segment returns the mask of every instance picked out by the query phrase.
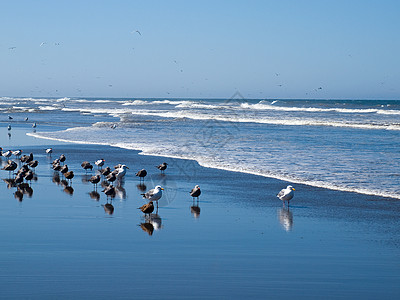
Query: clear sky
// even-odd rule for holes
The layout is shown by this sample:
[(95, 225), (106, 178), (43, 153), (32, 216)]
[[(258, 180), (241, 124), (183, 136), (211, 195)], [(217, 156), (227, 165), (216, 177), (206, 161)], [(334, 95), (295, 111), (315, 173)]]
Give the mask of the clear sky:
[(173, 1), (100, 1), (5, 1), (1, 0), (0, 8), (0, 96), (55, 97), (99, 97), (228, 98), (238, 91), (247, 98), (400, 99), (400, 1), (378, 0), (282, 1)]

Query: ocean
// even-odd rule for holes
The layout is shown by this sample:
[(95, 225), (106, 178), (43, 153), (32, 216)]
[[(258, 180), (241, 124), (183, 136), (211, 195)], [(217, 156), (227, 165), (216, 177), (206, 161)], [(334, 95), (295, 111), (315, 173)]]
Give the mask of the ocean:
[(252, 174), (280, 179), (294, 184), (298, 183), (331, 189), (400, 199), (400, 189), (398, 184), (400, 177), (400, 102), (391, 100), (275, 100), (245, 99), (238, 93), (228, 99), (161, 99), (109, 98), (32, 98), (0, 97), (1, 122), (4, 126), (36, 121), (37, 126), (29, 135), (41, 138), (90, 144), (100, 144), (138, 150), (141, 154), (188, 159), (196, 161), (202, 166)]

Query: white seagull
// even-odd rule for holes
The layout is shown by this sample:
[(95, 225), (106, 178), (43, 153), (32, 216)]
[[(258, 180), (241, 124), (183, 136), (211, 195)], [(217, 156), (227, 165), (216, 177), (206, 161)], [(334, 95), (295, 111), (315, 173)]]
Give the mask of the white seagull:
[(289, 201), (293, 198), (295, 189), (290, 185), (289, 185), (284, 189), (283, 189), (278, 193), (277, 197), (285, 203), (285, 201), (287, 201), (289, 206)]
[(117, 169), (118, 171), (117, 175), (116, 175), (118, 179), (120, 179), (124, 177), (127, 171), (127, 169), (129, 169), (126, 165), (122, 165)]
[(157, 205), (158, 205), (158, 201), (162, 196), (162, 190), (164, 190), (161, 186), (157, 185), (155, 188), (150, 190), (144, 194), (141, 194), (142, 196), (150, 201), (157, 201)]

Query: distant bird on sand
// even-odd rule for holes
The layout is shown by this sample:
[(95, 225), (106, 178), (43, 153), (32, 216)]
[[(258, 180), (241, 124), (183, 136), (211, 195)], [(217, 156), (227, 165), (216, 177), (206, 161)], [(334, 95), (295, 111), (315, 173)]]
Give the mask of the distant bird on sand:
[(116, 193), (115, 188), (114, 186), (110, 185), (111, 186), (107, 186), (103, 191), (107, 196), (107, 199), (110, 195), (111, 198), (114, 198)]
[(117, 178), (115, 173), (112, 172), (106, 176), (106, 180), (111, 183), (113, 183)]
[(30, 155), (23, 155), (20, 160), (20, 161), (24, 163), (28, 163), (32, 161), (33, 161), (33, 153), (28, 154)]
[(277, 197), (285, 203), (285, 201), (287, 201), (289, 206), (289, 201), (293, 198), (295, 189), (290, 185), (289, 185), (284, 189), (283, 189), (278, 193)]
[(10, 173), (16, 169), (18, 165), (13, 161), (9, 160), (8, 161), (7, 165), (2, 168), (2, 170), (10, 171), (8, 172)]
[(11, 120), (13, 119), (13, 117), (9, 115), (8, 114), (8, 119)]
[(112, 129), (114, 129), (118, 126), (116, 124), (112, 124), (110, 127)]
[(110, 167), (107, 167), (103, 169), (99, 172), (104, 176), (106, 176), (110, 174), (111, 172), (111, 171)]
[(157, 166), (156, 167), (162, 172), (160, 173), (164, 173), (164, 172), (166, 169), (168, 164), (164, 162), (163, 163)]
[(46, 154), (50, 154), (50, 156), (53, 151), (53, 149), (51, 148), (49, 148), (45, 150), (46, 152)]
[(62, 166), (60, 170), (61, 173), (64, 174), (68, 172), (69, 170), (68, 165), (66, 164)]
[(90, 170), (88, 169), (92, 170), (93, 168), (93, 166), (87, 161), (83, 161), (81, 165), (83, 169), (87, 172), (87, 170)]
[(20, 154), (21, 156), (22, 150), (15, 150), (17, 151), (13, 151), (12, 154), (17, 158), (19, 158)]
[(141, 194), (142, 196), (150, 201), (156, 201), (157, 203), (157, 208), (158, 206), (158, 201), (162, 196), (162, 190), (164, 190), (161, 186), (157, 185), (155, 188), (150, 190), (144, 194)]
[(7, 128), (9, 131), (12, 129), (10, 123)]
[(70, 180), (70, 183), (72, 183), (72, 179), (74, 176), (74, 175), (73, 171), (69, 171), (64, 174), (64, 175), (66, 179)]
[(118, 170), (118, 173), (116, 175), (119, 180), (123, 178), (125, 175), (127, 171), (127, 169), (128, 169), (130, 168), (125, 165), (121, 165), (117, 170)]
[(139, 209), (143, 212), (143, 213), (148, 214), (150, 215), (154, 210), (154, 206), (152, 201), (151, 200), (148, 204), (144, 204), (144, 205), (138, 208)]
[(144, 169), (141, 170), (136, 173), (136, 176), (138, 176), (141, 182), (142, 178), (144, 182), (144, 178), (147, 174), (147, 171)]
[(199, 185), (197, 185), (191, 190), (190, 194), (194, 199), (195, 197), (198, 198), (200, 196), (201, 192)]
[(62, 163), (64, 163), (66, 159), (66, 156), (63, 154), (61, 154), (59, 158), (59, 161)]
[(93, 185), (94, 183), (95, 188), (97, 185), (97, 183), (99, 183), (101, 178), (100, 175), (94, 175), (96, 176), (92, 176), (89, 180)]
[(104, 159), (100, 159), (95, 161), (95, 165), (99, 166), (97, 167), (100, 168), (103, 166), (104, 166), (105, 160)]
[(7, 151), (2, 153), (2, 156), (8, 158), (12, 155), (12, 151), (10, 150)]
[(28, 164), (31, 168), (35, 169), (38, 165), (38, 161), (36, 160), (32, 160), (34, 161), (30, 161)]
[(36, 122), (32, 124), (32, 128), (36, 128), (37, 127), (37, 123)]

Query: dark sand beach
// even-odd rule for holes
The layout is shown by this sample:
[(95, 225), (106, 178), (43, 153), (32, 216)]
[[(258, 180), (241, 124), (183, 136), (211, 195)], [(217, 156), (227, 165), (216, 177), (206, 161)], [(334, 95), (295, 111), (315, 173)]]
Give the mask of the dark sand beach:
[[(72, 144), (33, 138), (24, 134), (33, 130), (22, 126), (12, 128), (10, 139), (4, 125), (0, 130), (3, 150), (23, 149), (23, 154), (33, 153), (40, 165), (36, 168), (37, 180), (31, 181), (32, 195), (25, 194), (20, 202), (14, 196), (15, 188), (8, 188), (4, 180), (0, 186), (1, 201), (0, 222), (1, 241), (0, 254), (0, 298), (5, 299), (156, 299), (268, 299), (396, 299), (400, 298), (399, 221), (400, 204), (398, 200), (330, 190), (295, 184), (296, 194), (288, 210), (275, 195), (289, 183), (264, 177), (201, 167), (194, 161), (139, 155), (137, 151), (98, 145)], [(97, 165), (86, 175), (80, 164), (85, 160), (93, 163), (99, 158), (105, 158), (105, 166), (113, 166), (121, 162), (130, 168), (121, 187), (112, 201), (106, 199), (98, 186), (99, 200), (93, 199), (93, 185), (87, 180), (97, 171)], [(50, 163), (62, 153), (67, 157), (66, 163), (75, 174), (70, 188), (57, 184)], [(147, 202), (140, 194), (159, 185), (166, 189), (159, 203), (158, 215), (155, 210), (150, 222), (138, 208)], [(195, 185), (200, 185), (202, 192), (199, 201), (193, 200), (189, 193)], [(139, 187), (139, 178), (134, 175), (142, 168), (146, 168), (145, 188)], [(169, 166), (164, 175), (155, 167), (165, 161)], [(106, 213), (104, 207), (107, 202), (114, 206), (113, 214)], [(52, 145), (54, 151), (52, 156), (47, 156), (44, 150)], [(1, 171), (0, 176), (6, 180), (9, 176), (8, 171)]]

